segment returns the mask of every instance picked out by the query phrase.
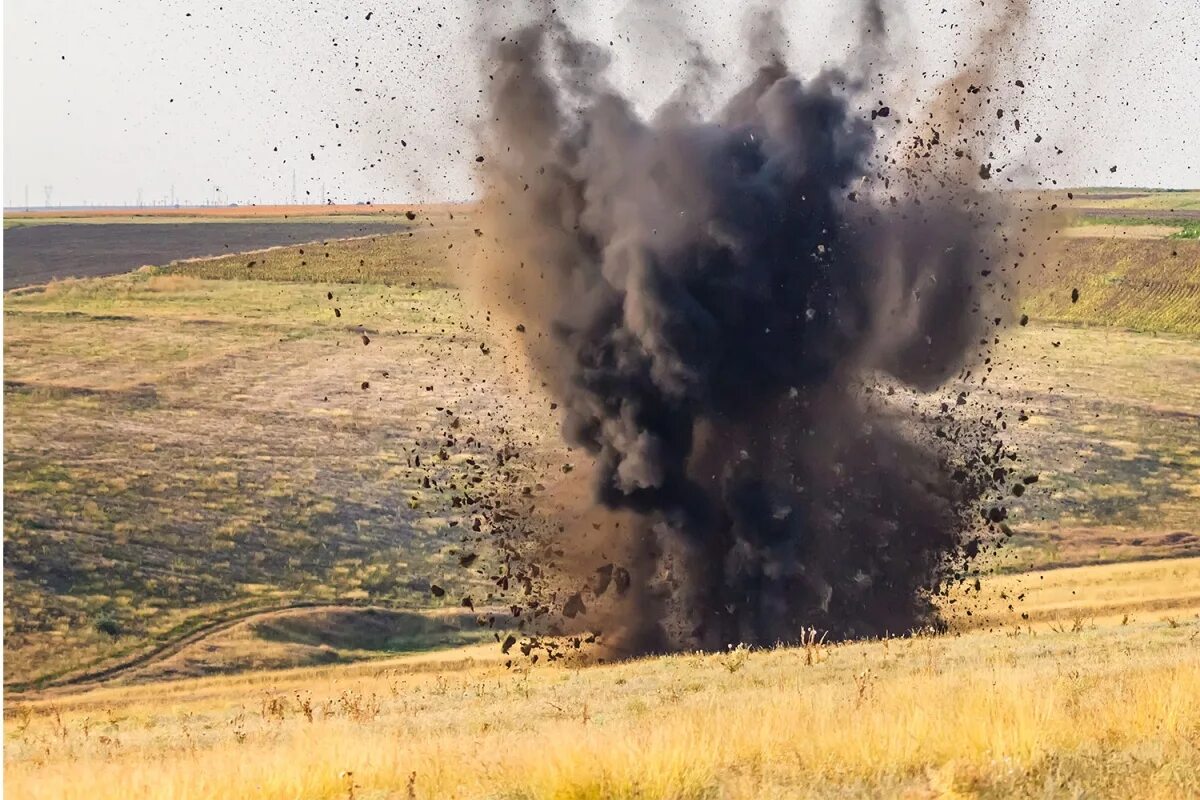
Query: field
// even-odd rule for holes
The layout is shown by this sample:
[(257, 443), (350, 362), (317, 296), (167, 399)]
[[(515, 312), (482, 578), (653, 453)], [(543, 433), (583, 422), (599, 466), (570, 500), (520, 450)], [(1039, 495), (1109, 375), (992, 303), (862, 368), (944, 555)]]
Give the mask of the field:
[[(1200, 335), (1200, 247), (1192, 240), (1087, 237), (1065, 239), (1058, 259), (1031, 280), (1024, 309), (1032, 318), (1050, 321), (1086, 324), (1102, 321), (1110, 327), (1122, 327), (1139, 331), (1179, 333), (1194, 336)], [(1071, 289), (1079, 289), (1078, 302), (1072, 300)]]
[[(66, 680), (115, 666), (211, 628), (299, 602), (429, 608), (483, 589), (455, 563), (466, 514), (453, 507), (455, 483), (495, 478), (493, 451), (512, 444), (554, 469), (569, 458), (558, 447), (548, 400), (514, 378), (503, 352), (466, 308), (457, 285), (474, 237), (464, 214), (426, 215), (419, 232), (185, 262), (104, 279), (60, 282), (6, 295), (6, 680), (11, 687)], [(1194, 293), (1164, 305), (1162, 285), (1200, 286), (1200, 243), (1082, 241), (1064, 257), (1065, 268), (1032, 287), (1027, 302), (1035, 321), (1007, 334), (991, 384), (991, 401), (1024, 409), (1029, 420), (1010, 433), (1027, 464), (1043, 481), (1013, 509), (1014, 539), (994, 565), (1001, 570), (1200, 553), (1200, 451), (1194, 435), (1200, 389), (1200, 345)], [(1109, 258), (1112, 246), (1140, 248), (1105, 273), (1137, 278), (1122, 307), (1095, 297), (1107, 285), (1070, 258)], [(1158, 314), (1159, 333), (1059, 324), (1057, 318), (1128, 323)], [(431, 463), (450, 435), (468, 450)], [(433, 581), (451, 590), (440, 604), (427, 593)], [(1073, 284), (1083, 286), (1079, 304), (1060, 301)], [(1169, 261), (1153, 257), (1159, 244), (1182, 254)]]
[[(9, 295), (6, 304), (6, 678), (11, 684), (50, 677), (130, 654), (212, 622), (303, 600), (428, 605), (431, 580), (454, 590), (453, 604), (471, 588), (456, 561), (457, 524), (471, 519), (454, 497), (491, 473), (495, 450), (523, 439), (506, 432), (538, 410), (546, 430), (549, 409), (526, 405), (499, 357), (485, 354), (457, 291), (429, 278), (416, 287), (367, 284), (200, 280), (187, 272), (204, 272), (214, 265), (198, 264), (105, 279), (53, 284), (44, 290)], [(357, 277), (365, 240), (343, 244), (340, 261), (312, 248), (308, 257)]]
[(275, 221), (245, 220), (240, 222), (210, 221), (156, 221), (152, 224), (135, 221), (110, 222), (105, 219), (94, 219), (78, 224), (40, 224), (6, 228), (4, 232), (4, 285), (6, 290), (73, 277), (91, 277), (128, 272), (145, 265), (161, 264), (178, 259), (220, 255), (268, 247), (394, 233), (405, 228), (397, 221), (385, 222), (344, 219), (335, 220)]
[(92, 223), (132, 220), (147, 222), (175, 221), (204, 222), (217, 220), (232, 221), (289, 219), (293, 220), (368, 219), (397, 222), (409, 212), (437, 216), (469, 210), (467, 205), (455, 203), (395, 204), (361, 204), (350, 204), (183, 206), (51, 208), (40, 208), (35, 210), (5, 209), (5, 226), (19, 226), (33, 224)]
[[(1089, 194), (1051, 264), (1022, 281), (1022, 310), (1030, 319), (1005, 331), (986, 386), (971, 399), (1009, 410), (1007, 436), (1038, 485), (1012, 505), (1007, 546), (981, 564), (981, 591), (960, 591), (944, 602), (952, 633), (890, 640), (658, 658), (605, 666), (559, 665), (509, 670), (459, 598), (488, 603), (484, 576), (458, 566), (471, 538), (472, 508), (489, 490), (554, 473), (577, 457), (560, 445), (550, 400), (517, 369), (509, 349), (460, 290), (479, 232), (463, 207), (370, 211), (401, 231), (172, 262), (108, 277), (57, 281), (5, 293), (5, 780), (12, 797), (516, 798), (849, 796), (1196, 796), (1200, 783), (1200, 363), (1200, 242), (1188, 238), (1191, 195), (1131, 197)], [(217, 209), (201, 225), (166, 216), (125, 221), (146, 232), (218, 226), (356, 227), (361, 207), (345, 207), (317, 224)], [(107, 229), (118, 213), (99, 220), (86, 215), (24, 230)]]
[(1200, 215), (1200, 191), (1164, 191), (1097, 188), (1071, 191), (1072, 197), (1062, 197), (1068, 193), (1064, 190), (1058, 193), (1069, 209), (1090, 213), (1102, 212), (1135, 215), (1146, 213), (1158, 214)]
[(525, 671), (504, 670), (494, 646), (365, 664), (104, 689), (12, 705), (6, 711), (6, 788), (13, 798), (48, 797), (100, 800), (134, 797), (277, 798), (727, 798), (885, 796), (923, 798), (1002, 797), (1195, 797), (1200, 783), (1200, 560), (1183, 560), (1072, 569), (988, 581), (984, 594), (996, 606), (1000, 592), (1022, 591), (1029, 621), (965, 619), (957, 634), (785, 649), (674, 656), (592, 667), (548, 666)]

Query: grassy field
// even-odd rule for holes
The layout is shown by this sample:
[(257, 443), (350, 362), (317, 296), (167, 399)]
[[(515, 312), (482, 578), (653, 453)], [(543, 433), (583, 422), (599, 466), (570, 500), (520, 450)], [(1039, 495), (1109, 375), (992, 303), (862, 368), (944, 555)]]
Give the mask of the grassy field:
[(1034, 203), (1049, 203), (1062, 214), (1060, 232), (1070, 237), (1144, 238), (1165, 238), (1175, 240), (1200, 239), (1200, 191), (1168, 191), (1113, 188), (1109, 189), (1061, 190), (1047, 194), (1038, 193)]
[[(1195, 337), (1200, 335), (1200, 241), (1165, 239), (1150, 240), (1105, 238), (1064, 238), (1054, 259), (1024, 280), (1023, 310), (1036, 320), (1116, 327), (1140, 331), (1178, 333)], [(1078, 289), (1078, 300), (1072, 300), (1072, 289)]]
[[(500, 356), (490, 356), (457, 291), (422, 269), (409, 248), (404, 285), (204, 280), (182, 272), (222, 268), (221, 263), (59, 284), (5, 296), (6, 680), (11, 683), (62, 675), (172, 639), (210, 621), (298, 600), (369, 601), (408, 607), (440, 604), (428, 594), (431, 581), (446, 587), (450, 606), (482, 586), (457, 564), (472, 517), (466, 493), (497, 478), (496, 449), (525, 441), (519, 427), (547, 429), (550, 409), (528, 403)], [(361, 242), (346, 243), (340, 262), (346, 281), (360, 281)], [(391, 263), (385, 260), (371, 279), (383, 281)]]
[(165, 274), (224, 281), (263, 280), (297, 283), (343, 283), (409, 287), (444, 288), (461, 285), (464, 265), (469, 263), (473, 241), (464, 216), (456, 216), (456, 220), (442, 220), (442, 227), (427, 226), (412, 235), (378, 236), (331, 242), (315, 247), (284, 247), (254, 254), (236, 254), (218, 258), (177, 262), (164, 268)]
[[(5, 295), (6, 680), (12, 685), (65, 676), (139, 654), (210, 624), (303, 600), (380, 604), (401, 609), (451, 604), (484, 588), (456, 563), (469, 513), (453, 504), (464, 488), (497, 478), (493, 452), (511, 442), (556, 468), (563, 458), (546, 398), (524, 386), (455, 288), (477, 236), (468, 218), (448, 213), (423, 217), (419, 232), (178, 263), (115, 278), (64, 282)], [(1050, 564), (1076, 564), (1200, 553), (1200, 458), (1195, 397), (1200, 395), (1199, 244), (1190, 242), (1068, 242), (1063, 265), (1027, 287), (1032, 324), (1008, 334), (991, 383), (992, 399), (1030, 418), (1012, 431), (1026, 466), (1044, 478), (1012, 511), (1016, 534), (996, 565), (1009, 571)], [(431, 581), (450, 590), (440, 602), (428, 595)], [(446, 460), (432, 459), (451, 441)]]
[(1011, 427), (1006, 436), (1019, 454), (1021, 467), (1040, 475), (1039, 489), (1013, 501), (1010, 521), (1017, 533), (1007, 544), (997, 564), (1007, 570), (1054, 564), (1077, 564), (1175, 554), (1200, 554), (1200, 439), (1194, 434), (1200, 424), (1200, 340), (1184, 336), (1138, 334), (1107, 328), (1033, 323), (1010, 334), (998, 351), (987, 402), (1029, 419)]
[(972, 617), (961, 616), (957, 634), (771, 650), (671, 656), (604, 666), (553, 665), (511, 672), (496, 663), (498, 652), (487, 647), (364, 664), (103, 689), (18, 702), (6, 708), (5, 784), (9, 797), (97, 800), (137, 797), (359, 800), (390, 798), (724, 798), (881, 796), (921, 798), (1008, 797), (1196, 797), (1200, 782), (1200, 560), (1183, 560), (1072, 569), (986, 581)]
[(1173, 221), (1160, 218), (1130, 216), (1084, 216), (1073, 220), (1069, 233), (1084, 236), (1096, 236), (1102, 234), (1096, 229), (1104, 229), (1103, 235), (1114, 233), (1121, 237), (1136, 238), (1200, 239), (1200, 221), (1192, 220), (1183, 220)]

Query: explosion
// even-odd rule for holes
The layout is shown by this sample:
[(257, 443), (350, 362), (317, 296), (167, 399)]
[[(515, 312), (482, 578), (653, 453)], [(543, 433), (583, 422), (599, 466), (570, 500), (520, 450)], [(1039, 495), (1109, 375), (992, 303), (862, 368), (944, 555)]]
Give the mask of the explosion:
[(772, 11), (758, 19), (760, 68), (748, 83), (713, 113), (703, 113), (683, 90), (648, 119), (606, 79), (610, 58), (601, 47), (582, 40), (553, 12), (492, 45), (489, 87), (487, 220), (497, 245), (479, 274), (483, 296), (520, 324), (532, 363), (561, 407), (563, 437), (592, 457), (590, 497), (560, 500), (552, 519), (508, 529), (542, 547), (510, 545), (505, 570), (531, 573), (525, 592), (543, 597), (528, 632), (596, 631), (614, 655), (793, 641), (808, 627), (842, 637), (902, 633), (937, 621), (933, 598), (1002, 526), (1006, 511), (993, 498), (1010, 478), (1014, 456), (999, 439), (1003, 416), (967, 403), (965, 388), (943, 403), (936, 393), (986, 380), (989, 347), (1009, 317), (1009, 280), (1023, 253), (1006, 231), (1016, 212), (986, 185), (995, 172), (975, 123), (994, 114), (987, 84), (995, 62), (976, 69), (979, 87), (957, 75), (922, 113), (903, 114), (873, 98), (867, 70), (886, 48), (883, 9), (868, 2), (859, 47), (850, 62), (806, 78), (790, 72), (772, 34), (782, 24)]

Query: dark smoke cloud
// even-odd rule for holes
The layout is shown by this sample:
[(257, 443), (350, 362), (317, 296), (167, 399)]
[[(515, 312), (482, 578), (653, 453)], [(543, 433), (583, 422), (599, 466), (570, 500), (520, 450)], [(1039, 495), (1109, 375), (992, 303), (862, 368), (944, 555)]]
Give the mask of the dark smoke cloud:
[(904, 632), (934, 620), (931, 597), (977, 548), (980, 528), (1002, 523), (1003, 509), (979, 510), (989, 487), (1006, 474), (994, 419), (956, 417), (957, 407), (919, 399), (980, 362), (1005, 312), (1003, 275), (1017, 246), (1002, 236), (1006, 208), (982, 189), (978, 138), (933, 116), (894, 135), (897, 111), (869, 98), (868, 70), (883, 56), (885, 23), (882, 7), (866, 3), (857, 58), (803, 79), (783, 61), (782, 27), (774, 11), (757, 18), (749, 45), (763, 64), (749, 82), (712, 115), (702, 116), (683, 90), (647, 120), (607, 82), (608, 52), (579, 38), (553, 12), (493, 44), (489, 86), (490, 119), (483, 135), (488, 156), (490, 232), (498, 244), (480, 275), (486, 297), (524, 325), (532, 362), (562, 406), (564, 438), (593, 456), (591, 510), (565, 501), (557, 512), (575, 520), (548, 526), (547, 551), (559, 554), (558, 570), (541, 573), (569, 627), (601, 628), (617, 653), (792, 640), (809, 625), (842, 637)]

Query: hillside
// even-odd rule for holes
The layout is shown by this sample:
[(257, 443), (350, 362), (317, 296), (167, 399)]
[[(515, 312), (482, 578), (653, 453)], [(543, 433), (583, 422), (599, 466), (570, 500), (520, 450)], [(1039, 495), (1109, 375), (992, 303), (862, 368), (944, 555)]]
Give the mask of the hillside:
[[(304, 601), (409, 608), (457, 606), (463, 596), (487, 597), (484, 576), (459, 567), (473, 490), (557, 471), (565, 461), (548, 400), (528, 384), (455, 287), (477, 236), (462, 213), (421, 217), (419, 232), (185, 262), (107, 279), (62, 282), (5, 295), (6, 679), (10, 685), (73, 676), (145, 653), (212, 624)], [(1084, 239), (1065, 241), (1063, 264), (1035, 277), (1025, 304), (1034, 321), (1004, 335), (991, 388), (1003, 403), (1025, 409), (1029, 420), (1011, 435), (1042, 484), (1013, 507), (1014, 537), (997, 567), (1010, 571), (1048, 564), (1076, 564), (1200, 553), (1200, 447), (1194, 435), (1200, 380), (1198, 242)], [(523, 457), (499, 467), (494, 453), (510, 445)], [(441, 599), (429, 594), (433, 582), (447, 590)]]
[[(525, 462), (500, 466), (494, 454), (504, 446), (520, 450), (551, 423), (548, 406), (526, 402), (527, 389), (498, 354), (492, 356), (458, 293), (406, 252), (404, 287), (360, 282), (361, 241), (343, 244), (341, 262), (320, 251), (306, 257), (346, 267), (320, 283), (212, 280), (150, 270), (107, 279), (66, 282), (6, 295), (5, 530), (6, 680), (12, 683), (64, 675), (171, 640), (207, 623), (299, 601), (374, 602), (394, 606), (458, 605), (462, 597), (486, 589), (481, 577), (459, 567), (463, 539), (473, 537), (471, 508)], [(441, 601), (429, 594), (433, 582), (448, 591)], [(271, 262), (278, 250), (246, 258)]]

